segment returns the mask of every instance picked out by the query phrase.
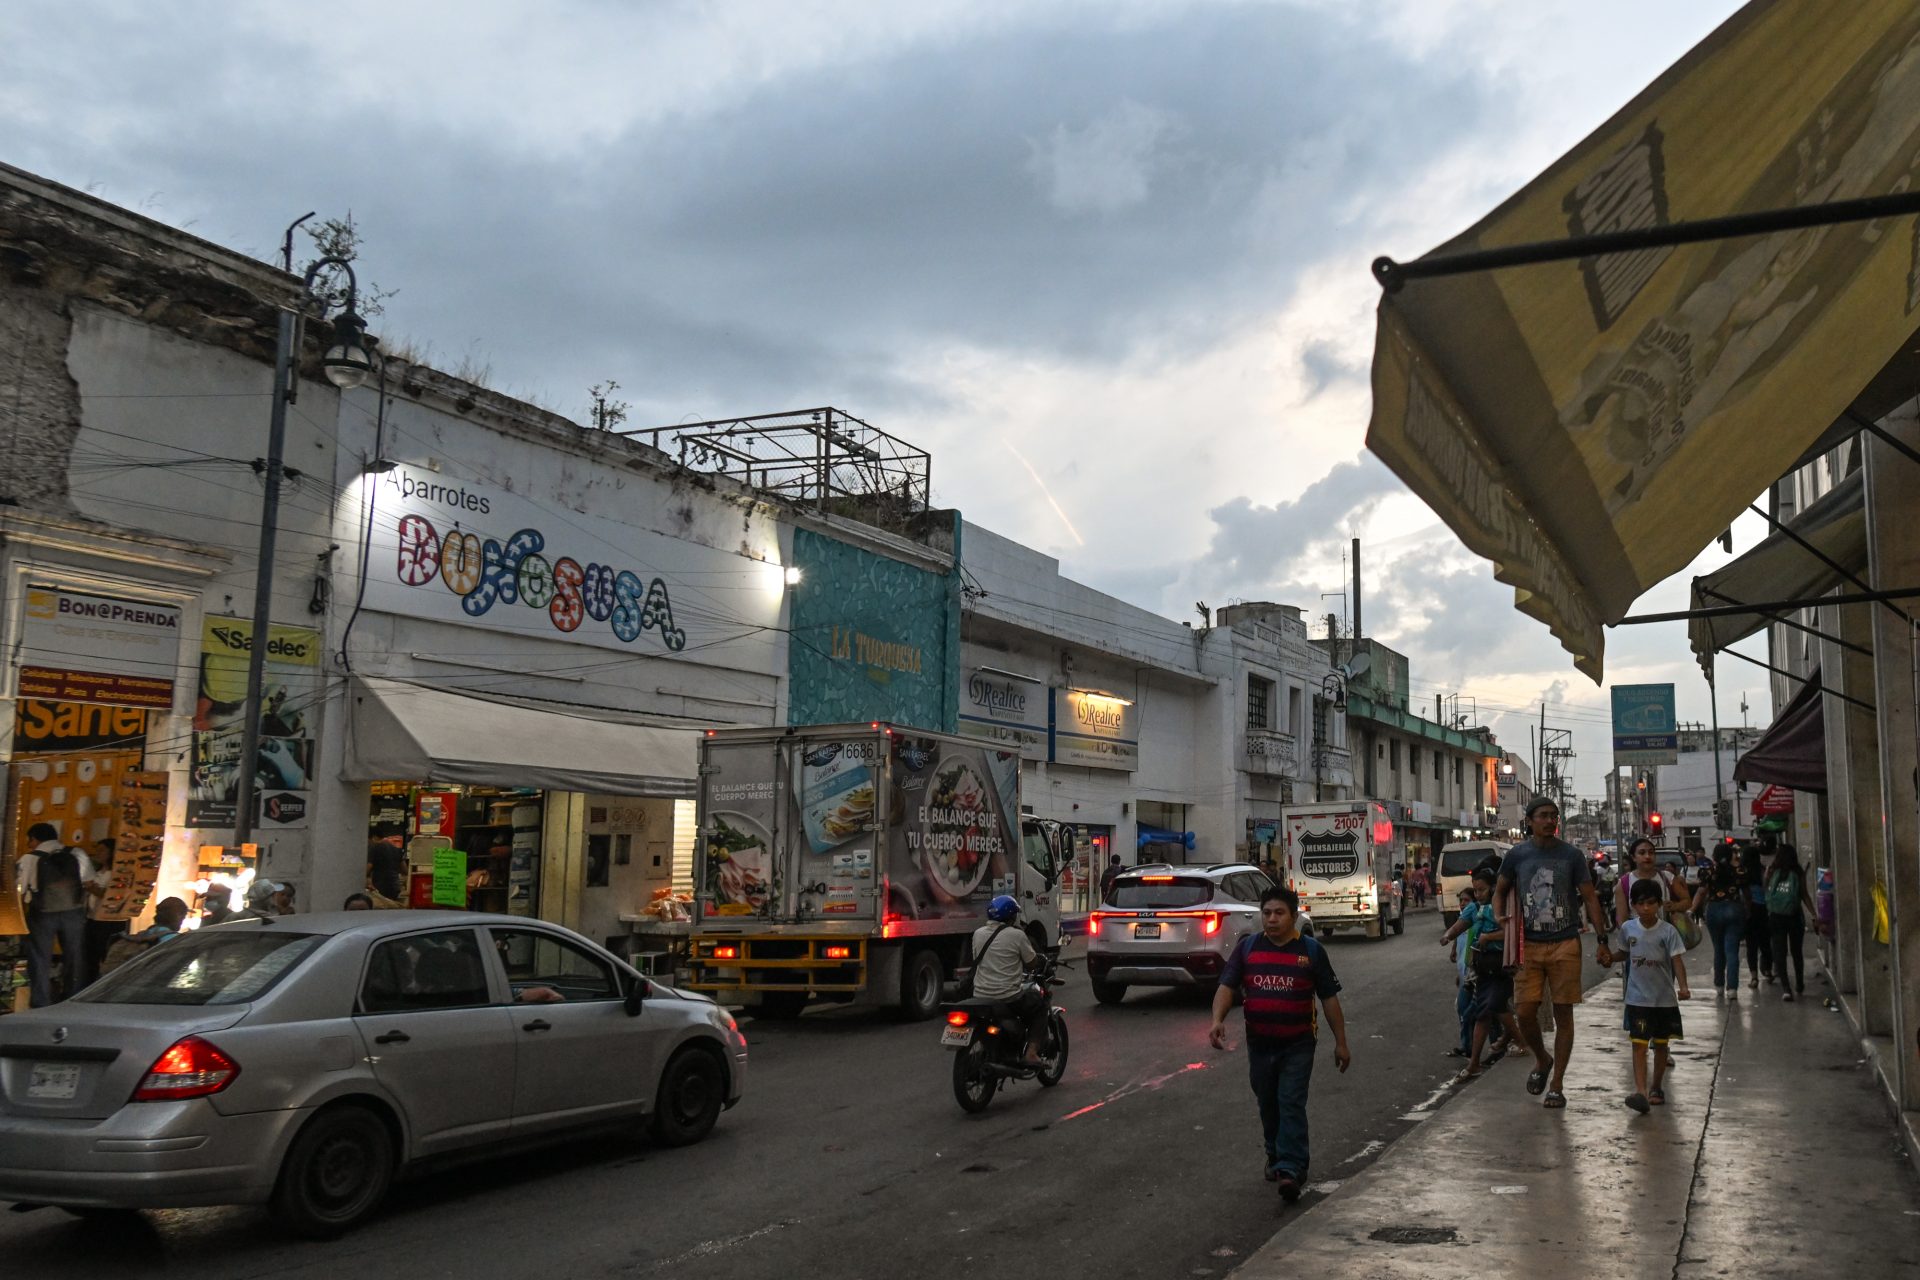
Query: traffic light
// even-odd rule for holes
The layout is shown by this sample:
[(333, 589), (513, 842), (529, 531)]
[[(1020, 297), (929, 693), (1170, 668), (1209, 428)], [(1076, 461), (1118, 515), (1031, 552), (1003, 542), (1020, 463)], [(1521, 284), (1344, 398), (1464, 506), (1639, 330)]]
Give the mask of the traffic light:
[(1648, 814), (1648, 823), (1651, 834), (1656, 837), (1661, 835), (1663, 827), (1662, 815), (1656, 811)]
[(1714, 808), (1715, 825), (1723, 831), (1731, 830), (1732, 824), (1732, 804), (1730, 800), (1723, 798), (1715, 801)]

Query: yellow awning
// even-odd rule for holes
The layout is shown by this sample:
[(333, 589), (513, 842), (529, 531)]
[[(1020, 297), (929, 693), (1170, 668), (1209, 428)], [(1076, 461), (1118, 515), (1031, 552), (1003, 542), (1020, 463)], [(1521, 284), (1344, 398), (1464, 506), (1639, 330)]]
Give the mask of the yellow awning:
[[(1606, 627), (1648, 588), (1680, 570), (1867, 390), (1920, 326), (1920, 259), (1912, 217), (1809, 228), (1405, 283), (1380, 304), (1368, 444), (1516, 593), (1516, 607), (1546, 623), (1586, 674), (1601, 680)], [(1901, 0), (1754, 0), (1602, 127), (1479, 224), (1431, 256), (1903, 192), (1920, 179), (1920, 6)]]

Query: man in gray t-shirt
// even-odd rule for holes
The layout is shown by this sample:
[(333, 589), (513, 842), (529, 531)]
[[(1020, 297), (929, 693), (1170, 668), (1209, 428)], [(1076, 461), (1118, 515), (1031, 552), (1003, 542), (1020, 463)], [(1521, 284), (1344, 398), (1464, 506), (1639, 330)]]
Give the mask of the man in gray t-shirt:
[[(1528, 805), (1527, 818), (1531, 838), (1510, 850), (1501, 864), (1494, 899), (1496, 917), (1503, 926), (1516, 917), (1524, 932), (1521, 961), (1515, 976), (1514, 997), (1520, 1030), (1537, 1064), (1526, 1080), (1529, 1094), (1545, 1094), (1544, 1105), (1552, 1110), (1566, 1106), (1562, 1085), (1574, 1042), (1573, 1006), (1580, 1002), (1583, 984), (1580, 911), (1582, 904), (1600, 939), (1597, 958), (1602, 966), (1612, 963), (1599, 901), (1588, 862), (1580, 851), (1558, 839), (1559, 813), (1553, 800), (1541, 796)], [(1539, 1005), (1550, 998), (1555, 1014), (1555, 1046), (1549, 1057), (1538, 1023)]]

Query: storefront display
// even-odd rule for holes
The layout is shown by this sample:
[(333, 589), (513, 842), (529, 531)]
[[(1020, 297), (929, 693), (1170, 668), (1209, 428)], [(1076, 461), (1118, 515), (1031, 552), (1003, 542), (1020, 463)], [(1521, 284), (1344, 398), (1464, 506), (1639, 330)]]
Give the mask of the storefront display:
[(524, 916), (538, 915), (538, 868), (546, 793), (535, 790), (477, 786), (438, 786), (383, 782), (372, 784), (369, 811), (369, 867), (379, 890), (381, 846), (399, 846), (406, 865), (404, 896), (408, 906), (466, 909)]

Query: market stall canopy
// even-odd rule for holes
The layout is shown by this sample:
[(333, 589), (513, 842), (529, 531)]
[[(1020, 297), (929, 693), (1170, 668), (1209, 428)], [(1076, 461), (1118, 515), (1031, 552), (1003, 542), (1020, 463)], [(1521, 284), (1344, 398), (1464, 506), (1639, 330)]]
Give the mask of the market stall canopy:
[(521, 700), (470, 695), (397, 680), (355, 676), (349, 691), (347, 754), (344, 781), (422, 780), (667, 798), (694, 797), (698, 730), (665, 728), (563, 711)]
[(1680, 570), (1852, 407), (1871, 415), (1880, 391), (1903, 384), (1891, 367), (1911, 362), (1919, 289), (1911, 218), (1825, 224), (1458, 275), (1420, 275), (1441, 256), (1779, 210), (1802, 210), (1907, 190), (1920, 166), (1920, 4), (1753, 0), (1652, 84), (1632, 103), (1475, 227), (1404, 270), (1383, 260), (1368, 445), (1516, 592), (1516, 607), (1546, 623), (1584, 673), (1602, 679), (1604, 632), (1648, 588)]
[[(1863, 579), (1867, 568), (1867, 538), (1864, 505), (1864, 473), (1857, 470), (1785, 524), (1790, 532), (1777, 532), (1725, 566), (1692, 582), (1691, 608), (1702, 609), (1761, 601), (1812, 598), (1853, 579)], [(1757, 612), (1693, 618), (1689, 622), (1689, 641), (1703, 667), (1711, 667), (1712, 654), (1763, 629), (1778, 615)]]
[(1823, 708), (1824, 696), (1817, 668), (1777, 717), (1757, 744), (1737, 759), (1733, 772), (1736, 783), (1769, 783), (1799, 791), (1825, 793), (1827, 789), (1826, 750)]

